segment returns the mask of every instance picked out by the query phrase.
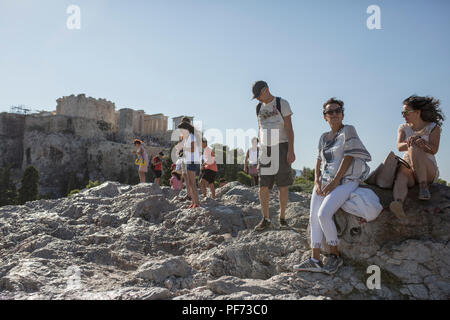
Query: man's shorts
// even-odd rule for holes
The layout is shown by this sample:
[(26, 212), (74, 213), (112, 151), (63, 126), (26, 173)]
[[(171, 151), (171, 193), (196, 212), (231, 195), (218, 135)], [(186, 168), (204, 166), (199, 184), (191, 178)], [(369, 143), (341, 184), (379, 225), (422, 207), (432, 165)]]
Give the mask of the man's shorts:
[(272, 149), (275, 147), (269, 147), (263, 146), (261, 149), (261, 154), (258, 165), (260, 187), (268, 187), (272, 190), (275, 180), (278, 187), (289, 186), (293, 184), (293, 175), (291, 165), (287, 162), (288, 144), (287, 142), (285, 143), (279, 143), (279, 165), (278, 170), (276, 173), (268, 175), (264, 174), (263, 168), (267, 168), (271, 166), (272, 161), (266, 164), (263, 163), (268, 161), (268, 157), (271, 157)]
[(215, 178), (216, 176), (216, 172), (212, 170), (206, 169), (203, 172), (203, 173), (200, 180), (203, 179), (204, 179), (210, 184), (214, 183)]
[(186, 167), (187, 171), (193, 171), (198, 175), (200, 171), (200, 164), (196, 163), (187, 163)]
[(162, 173), (162, 171), (160, 170), (155, 170), (154, 173), (156, 178), (160, 178)]

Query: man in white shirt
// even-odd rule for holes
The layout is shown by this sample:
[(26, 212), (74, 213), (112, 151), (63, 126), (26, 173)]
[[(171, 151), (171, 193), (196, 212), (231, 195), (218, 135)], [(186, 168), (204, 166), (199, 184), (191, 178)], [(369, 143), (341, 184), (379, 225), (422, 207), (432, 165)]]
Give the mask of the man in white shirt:
[(291, 118), (293, 113), (288, 102), (282, 98), (274, 97), (270, 92), (267, 83), (263, 81), (256, 81), (253, 86), (253, 99), (257, 99), (260, 102), (257, 106), (256, 110), (258, 122), (258, 134), (261, 145), (261, 155), (259, 159), (259, 182), (260, 180), (259, 194), (261, 205), (261, 209), (263, 217), (261, 221), (254, 229), (260, 231), (267, 229), (271, 224), (269, 216), (269, 193), (276, 179), (280, 204), (280, 226), (287, 226), (285, 218), (285, 212), (288, 201), (288, 188), (293, 182), (293, 178), (291, 164), (295, 161), (294, 144), (294, 135)]

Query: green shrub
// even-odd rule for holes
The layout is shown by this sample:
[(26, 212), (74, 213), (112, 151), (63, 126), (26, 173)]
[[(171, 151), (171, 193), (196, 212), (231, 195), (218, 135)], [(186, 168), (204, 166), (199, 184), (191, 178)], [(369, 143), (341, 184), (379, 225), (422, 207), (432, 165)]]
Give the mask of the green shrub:
[(87, 186), (85, 187), (88, 189), (96, 187), (100, 185), (100, 183), (97, 179), (94, 183), (92, 180), (89, 180), (89, 182)]
[(71, 190), (68, 195), (67, 197), (69, 197), (80, 192), (80, 190), (78, 189), (73, 189), (75, 190)]
[(302, 186), (298, 185), (292, 185), (288, 187), (289, 192), (301, 192), (303, 191)]
[(250, 186), (251, 186), (252, 179), (251, 176), (242, 171), (239, 171), (237, 174), (237, 181), (245, 185)]
[(18, 192), (18, 201), (20, 205), (24, 204), (29, 201), (33, 201), (39, 199), (38, 186), (39, 174), (37, 170), (34, 166), (28, 166), (24, 172), (21, 181), (21, 186)]
[(293, 185), (291, 186), (290, 186), (289, 190), (293, 192), (298, 192), (303, 191), (301, 192), (311, 193), (314, 187), (314, 182), (310, 181), (310, 180), (303, 177), (297, 177), (294, 181)]
[(17, 198), (17, 193), (16, 188), (10, 177), (10, 172), (11, 166), (7, 166), (6, 168), (0, 168), (0, 206), (11, 205), (12, 205), (16, 204)]

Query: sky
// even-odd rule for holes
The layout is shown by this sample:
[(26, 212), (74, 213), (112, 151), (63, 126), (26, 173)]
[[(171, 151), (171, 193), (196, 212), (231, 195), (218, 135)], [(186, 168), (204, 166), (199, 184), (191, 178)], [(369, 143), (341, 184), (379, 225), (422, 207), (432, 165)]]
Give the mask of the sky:
[[(147, 114), (162, 113), (169, 117), (169, 129), (172, 116), (189, 115), (203, 122), (203, 130), (218, 129), (225, 135), (227, 129), (257, 129), (255, 101), (251, 99), (251, 85), (258, 80), (267, 80), (272, 93), (287, 100), (292, 108), (296, 159), (292, 168), (314, 167), (320, 134), (330, 130), (322, 115), (322, 104), (331, 97), (337, 97), (345, 102), (345, 124), (353, 125), (372, 156), (370, 165), (373, 170), (391, 151), (401, 154), (396, 149), (397, 128), (404, 121), (400, 114), (403, 100), (412, 94), (432, 96), (441, 100), (441, 108), (446, 116), (450, 115), (450, 36), (450, 0), (317, 0), (313, 1), (209, 0), (168, 0), (160, 1), (138, 0), (0, 0), (0, 112), (9, 112), (11, 105), (23, 105), (34, 110), (55, 110), (58, 97), (82, 93), (95, 98), (104, 98), (115, 103), (117, 110), (123, 108), (144, 109)], [(450, 134), (447, 121), (443, 125), (440, 148), (436, 157), (442, 178), (450, 182)], [(370, 5), (377, 5), (380, 10), (381, 29), (369, 29), (366, 24), (374, 12), (366, 13)], [(69, 29), (66, 22), (73, 14), (66, 10), (72, 4), (80, 8), (80, 29)]]

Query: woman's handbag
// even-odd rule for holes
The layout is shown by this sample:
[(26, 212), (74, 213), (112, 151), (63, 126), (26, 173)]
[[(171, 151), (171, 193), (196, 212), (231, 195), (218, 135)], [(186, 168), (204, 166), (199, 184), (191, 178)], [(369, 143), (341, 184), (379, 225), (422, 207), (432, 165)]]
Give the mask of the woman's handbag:
[(400, 165), (403, 165), (409, 169), (411, 169), (410, 165), (406, 161), (401, 158), (397, 156), (391, 151), (385, 159), (382, 164), (379, 165), (369, 176), (364, 182), (371, 185), (376, 185), (381, 188), (390, 189), (392, 188), (396, 175), (397, 170)]

